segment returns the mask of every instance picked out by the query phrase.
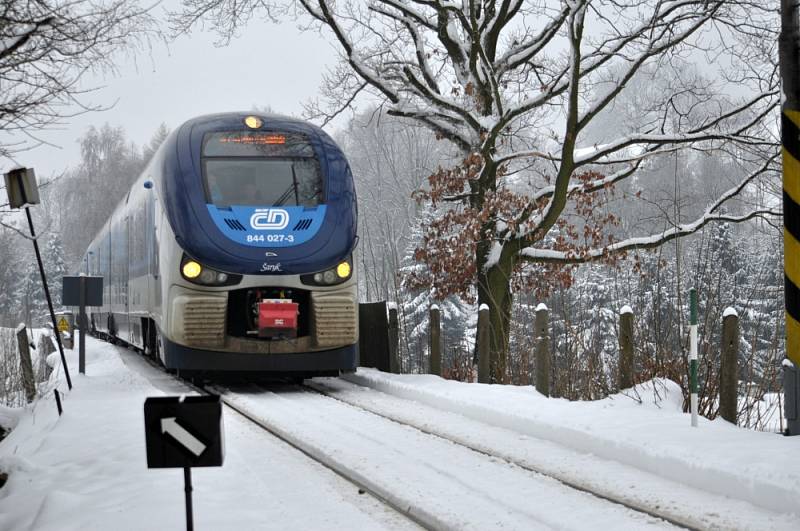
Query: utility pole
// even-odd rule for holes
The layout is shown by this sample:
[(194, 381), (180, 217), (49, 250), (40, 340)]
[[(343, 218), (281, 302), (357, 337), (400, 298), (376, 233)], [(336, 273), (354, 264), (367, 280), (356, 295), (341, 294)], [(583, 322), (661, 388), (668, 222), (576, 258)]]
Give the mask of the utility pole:
[(779, 41), (779, 55), (783, 87), (782, 130), (784, 251), (786, 330), (786, 355), (788, 359), (784, 361), (784, 383), (785, 413), (787, 422), (786, 435), (800, 435), (800, 27), (797, 20), (800, 10), (800, 0), (781, 0), (781, 15), (782, 23)]

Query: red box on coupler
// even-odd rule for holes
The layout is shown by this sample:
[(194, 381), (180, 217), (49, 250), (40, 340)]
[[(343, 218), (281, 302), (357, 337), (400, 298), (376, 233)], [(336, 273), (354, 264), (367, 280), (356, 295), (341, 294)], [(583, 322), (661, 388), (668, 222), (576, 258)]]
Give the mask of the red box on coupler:
[(297, 338), (297, 327), (299, 311), (299, 304), (288, 300), (279, 299), (277, 300), (265, 300), (259, 303), (259, 337), (274, 337)]

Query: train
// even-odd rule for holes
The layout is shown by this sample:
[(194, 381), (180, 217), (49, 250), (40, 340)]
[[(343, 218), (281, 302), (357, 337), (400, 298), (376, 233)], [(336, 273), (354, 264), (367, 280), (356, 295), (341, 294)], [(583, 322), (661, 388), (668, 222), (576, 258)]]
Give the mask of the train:
[(302, 120), (258, 113), (222, 113), (193, 118), (171, 132), (89, 245), (81, 266), (87, 274), (104, 278), (103, 306), (90, 309), (88, 325), (93, 334), (137, 348), (171, 370), (184, 373), (274, 373), (291, 376), (332, 375), (354, 371), (358, 364), (358, 318), (357, 269), (353, 256), (357, 242), (357, 199), (351, 169), (341, 149), (322, 129)]

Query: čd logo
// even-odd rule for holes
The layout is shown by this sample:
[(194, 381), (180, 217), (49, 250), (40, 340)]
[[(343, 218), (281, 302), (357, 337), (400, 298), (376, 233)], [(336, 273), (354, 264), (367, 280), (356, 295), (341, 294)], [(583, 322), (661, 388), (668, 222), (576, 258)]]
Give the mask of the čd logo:
[(281, 230), (287, 228), (289, 221), (289, 215), (287, 211), (283, 209), (274, 209), (256, 209), (250, 219), (250, 224), (253, 229), (260, 230)]

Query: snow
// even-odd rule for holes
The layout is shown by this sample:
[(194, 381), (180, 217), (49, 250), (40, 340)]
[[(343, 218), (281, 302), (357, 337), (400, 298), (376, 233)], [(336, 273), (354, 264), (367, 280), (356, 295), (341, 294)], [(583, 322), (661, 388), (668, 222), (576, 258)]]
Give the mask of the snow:
[(548, 309), (547, 305), (543, 303), (539, 303), (536, 308), (535, 311), (537, 312), (544, 311), (548, 311)]
[(732, 307), (728, 307), (724, 310), (723, 314), (723, 318), (731, 316), (735, 316), (738, 317), (738, 314), (736, 310)]
[[(637, 529), (670, 524), (568, 487), (573, 484), (644, 508), (659, 505), (664, 514), (694, 528), (798, 529), (800, 462), (790, 458), (800, 450), (800, 439), (743, 430), (724, 422), (701, 419), (699, 429), (691, 429), (678, 385), (659, 379), (596, 402), (573, 402), (545, 397), (528, 387), (460, 383), (429, 375), (392, 375), (362, 368), (345, 378), (315, 378), (310, 384), (330, 394), (325, 396), (292, 386), (222, 390), (226, 400), (247, 408), (286, 439), (299, 443), (307, 456), (268, 435), (226, 407), (224, 414), (226, 458), (223, 467), (194, 469), (194, 518), (197, 529), (412, 529), (416, 526), (328, 469), (310, 460), (307, 455), (330, 457), (332, 470), (356, 475), (358, 481), (428, 527), (443, 529), (587, 529)], [(87, 375), (74, 374), (74, 389), (69, 392), (57, 375), (50, 382), (63, 392), (64, 416), (58, 417), (51, 391), (33, 405), (18, 410), (0, 409), (0, 424), (14, 429), (0, 444), (0, 470), (9, 474), (8, 482), (0, 491), (0, 529), (182, 529), (184, 522), (182, 471), (146, 469), (142, 405), (147, 396), (192, 394), (191, 390), (129, 351), (87, 337)], [(66, 352), (71, 366), (77, 366), (75, 350)]]
[(483, 303), (482, 303), (479, 308), (479, 311), (484, 311), (484, 310), (488, 311), (489, 310), (489, 306), (487, 304)]
[(547, 249), (524, 248), (520, 253), (521, 256), (537, 259), (550, 259), (561, 260), (566, 257), (565, 253), (558, 251)]
[(794, 368), (794, 363), (788, 358), (784, 358), (784, 359), (782, 362), (782, 366), (786, 368)]
[[(192, 393), (169, 376), (154, 369), (134, 354), (87, 337), (87, 342), (87, 375), (77, 374), (77, 350), (67, 351), (74, 385), (69, 393), (63, 381), (57, 382), (62, 394), (64, 414), (59, 418), (52, 391), (32, 406), (11, 414), (18, 417), (16, 428), (0, 443), (0, 470), (9, 474), (8, 482), (0, 491), (0, 530), (101, 530), (185, 529), (183, 475), (180, 469), (146, 469), (143, 404), (146, 397)], [(194, 527), (199, 530), (284, 529), (414, 529), (407, 522), (325, 468), (273, 438), (226, 409), (224, 416), (226, 456), (223, 467), (193, 469)], [(139, 364), (157, 376), (142, 377)]]
[(494, 242), (486, 259), (486, 262), (484, 266), (484, 270), (487, 270), (494, 266), (499, 262), (503, 248), (503, 245), (499, 242)]
[(397, 311), (398, 307), (397, 303), (393, 301), (389, 301), (391, 302), (387, 302), (387, 311), (389, 311), (393, 310)]
[(23, 413), (23, 410), (7, 407), (0, 404), (0, 437), (4, 431), (15, 429), (19, 419)]
[(632, 314), (634, 313), (632, 309), (629, 305), (624, 305), (620, 310), (620, 315), (627, 314)]
[(26, 328), (26, 327), (25, 323), (19, 323), (19, 325), (17, 326), (15, 331), (17, 334)]
[(439, 311), (440, 309), (438, 304), (433, 304), (430, 306), (430, 310), (433, 311)]
[[(800, 495), (800, 462), (787, 458), (800, 450), (800, 438), (791, 438), (772, 433), (756, 432), (738, 428), (722, 420), (710, 421), (701, 417), (698, 430), (690, 426), (689, 415), (682, 412), (683, 397), (677, 384), (668, 380), (657, 380), (596, 402), (573, 402), (545, 397), (530, 387), (503, 386), (454, 382), (433, 376), (389, 375), (361, 367), (356, 374), (347, 376), (347, 380), (390, 394), (461, 415), (469, 419), (600, 457), (703, 491), (754, 505), (768, 511), (783, 512), (797, 509), (796, 501)], [(657, 405), (652, 402), (656, 393), (663, 398)], [(796, 512), (794, 524), (800, 523)]]

